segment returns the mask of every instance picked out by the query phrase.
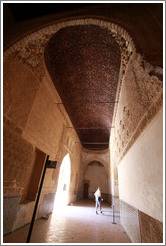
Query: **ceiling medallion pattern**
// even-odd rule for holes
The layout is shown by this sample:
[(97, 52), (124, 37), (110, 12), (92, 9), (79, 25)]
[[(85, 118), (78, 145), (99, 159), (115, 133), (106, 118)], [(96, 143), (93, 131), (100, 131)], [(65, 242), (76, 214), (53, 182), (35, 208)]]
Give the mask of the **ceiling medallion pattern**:
[(107, 29), (103, 29), (94, 25), (77, 25), (79, 26), (67, 27), (62, 29), (55, 34), (50, 40), (47, 46), (45, 54), (46, 65), (58, 92), (75, 128), (83, 146), (90, 149), (103, 149), (108, 148), (109, 138), (114, 110), (118, 82), (121, 62), (121, 54), (119, 46), (114, 37)]

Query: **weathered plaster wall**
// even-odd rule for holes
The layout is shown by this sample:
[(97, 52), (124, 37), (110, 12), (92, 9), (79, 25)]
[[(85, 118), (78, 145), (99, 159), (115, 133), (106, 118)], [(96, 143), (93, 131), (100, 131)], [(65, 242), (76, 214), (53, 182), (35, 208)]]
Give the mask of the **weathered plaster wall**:
[(120, 163), (118, 168), (119, 172), (119, 187), (120, 199), (130, 204), (143, 212), (160, 221), (163, 221), (163, 212), (162, 208), (163, 200), (163, 155), (162, 140), (163, 136), (162, 125), (162, 111), (160, 111), (150, 124), (145, 130)]

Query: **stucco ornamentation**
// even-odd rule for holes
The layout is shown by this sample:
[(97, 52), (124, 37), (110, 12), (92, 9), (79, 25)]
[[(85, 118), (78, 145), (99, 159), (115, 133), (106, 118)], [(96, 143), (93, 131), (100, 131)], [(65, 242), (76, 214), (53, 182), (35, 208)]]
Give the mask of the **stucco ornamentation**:
[(121, 76), (124, 75), (127, 64), (131, 54), (135, 51), (135, 47), (133, 42), (131, 38), (127, 32), (122, 28), (116, 24), (100, 20), (94, 19), (80, 19), (67, 21), (54, 24), (43, 28), (33, 33), (26, 36), (15, 43), (8, 49), (4, 53), (4, 61), (10, 59), (11, 55), (19, 59), (31, 69), (35, 72), (39, 79), (42, 79), (44, 75), (43, 71), (42, 62), (42, 58), (44, 51), (46, 45), (48, 41), (56, 32), (62, 28), (69, 26), (82, 25), (96, 25), (108, 29), (119, 45), (122, 55), (121, 71)]
[(112, 130), (110, 142), (112, 147), (111, 148), (111, 152), (112, 162), (117, 165), (133, 144), (144, 129), (162, 106), (163, 97), (162, 88), (162, 73), (161, 69), (157, 69), (145, 62), (139, 54), (136, 54), (130, 59), (126, 73), (124, 77), (119, 100), (116, 110), (117, 113), (114, 119), (115, 130)]

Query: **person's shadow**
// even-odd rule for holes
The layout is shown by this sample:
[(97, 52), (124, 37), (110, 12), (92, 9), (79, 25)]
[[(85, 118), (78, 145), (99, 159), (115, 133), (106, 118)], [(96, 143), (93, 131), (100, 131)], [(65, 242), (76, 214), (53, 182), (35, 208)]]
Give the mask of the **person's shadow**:
[[(110, 211), (102, 210), (102, 215), (105, 216), (113, 217), (113, 211)], [(120, 213), (115, 212), (114, 215), (115, 217), (119, 217), (120, 219)]]

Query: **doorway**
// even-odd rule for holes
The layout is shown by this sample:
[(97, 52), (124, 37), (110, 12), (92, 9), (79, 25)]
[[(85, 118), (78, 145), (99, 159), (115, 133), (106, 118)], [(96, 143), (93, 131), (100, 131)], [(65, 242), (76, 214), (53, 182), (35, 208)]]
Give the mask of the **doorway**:
[[(100, 187), (101, 188), (102, 196), (104, 200), (104, 201), (108, 201), (108, 180), (105, 168), (103, 164), (98, 161), (94, 160), (87, 165), (84, 176), (84, 183), (88, 183), (87, 181), (89, 181), (88, 191), (88, 198), (90, 199), (94, 199), (94, 194), (98, 187)], [(86, 193), (87, 186), (86, 188), (86, 184), (84, 188), (84, 189)]]
[(59, 173), (58, 183), (56, 195), (55, 197), (54, 208), (59, 209), (60, 209), (68, 204), (69, 200), (69, 188), (70, 184), (71, 170), (71, 166), (70, 157), (68, 153), (64, 158), (61, 165)]
[(89, 193), (89, 182), (84, 182), (84, 199), (88, 199)]

